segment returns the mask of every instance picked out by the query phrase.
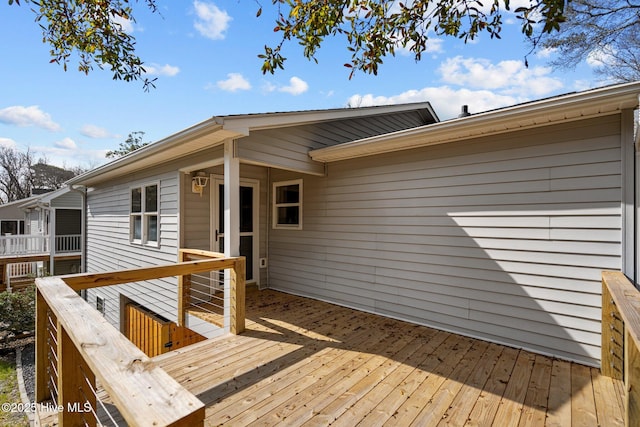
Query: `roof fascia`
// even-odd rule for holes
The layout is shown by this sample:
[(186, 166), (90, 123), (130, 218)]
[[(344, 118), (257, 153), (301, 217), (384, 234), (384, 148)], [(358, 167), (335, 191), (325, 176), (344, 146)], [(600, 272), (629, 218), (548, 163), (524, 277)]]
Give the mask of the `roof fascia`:
[(491, 135), (588, 118), (619, 113), (623, 109), (638, 107), (638, 95), (640, 91), (640, 83), (630, 83), (621, 85), (561, 96), (460, 118), (378, 136), (372, 137), (311, 151), (309, 155), (314, 160), (324, 162), (336, 161), (438, 144), (453, 142), (471, 138)]
[(438, 121), (438, 117), (429, 102), (418, 102), (420, 103), (399, 104), (379, 106), (322, 110), (287, 112), (279, 113), (253, 114), (216, 117), (218, 123), (222, 123), (225, 130), (233, 131), (247, 135), (251, 131), (314, 123), (335, 120), (363, 117), (418, 110), (428, 110), (435, 121)]
[(125, 173), (132, 165), (149, 166), (161, 163), (166, 160), (166, 153), (179, 147), (181, 155), (199, 150), (197, 142), (210, 138), (213, 142), (206, 146), (211, 147), (223, 143), (225, 139), (240, 137), (243, 135), (225, 130), (217, 118), (213, 117), (154, 143), (145, 146), (120, 158), (71, 179), (65, 183), (71, 185), (86, 185), (119, 175), (118, 171)]

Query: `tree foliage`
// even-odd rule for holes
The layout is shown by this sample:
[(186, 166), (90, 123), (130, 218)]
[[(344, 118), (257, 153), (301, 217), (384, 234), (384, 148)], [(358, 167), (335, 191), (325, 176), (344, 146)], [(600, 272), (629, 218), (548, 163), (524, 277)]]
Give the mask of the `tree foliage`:
[(141, 131), (136, 131), (130, 133), (125, 141), (119, 144), (119, 146), (116, 150), (108, 151), (105, 156), (108, 158), (118, 158), (145, 146), (149, 144), (149, 142), (143, 142), (143, 139), (145, 132)]
[(11, 333), (16, 334), (33, 331), (35, 327), (35, 286), (30, 286), (24, 290), (19, 292), (10, 292), (6, 291), (0, 292), (0, 330), (5, 330)]
[(539, 46), (556, 50), (558, 54), (552, 65), (563, 68), (572, 68), (586, 58), (596, 66), (596, 71), (605, 76), (620, 81), (631, 81), (640, 80), (640, 0), (572, 0), (568, 5), (566, 11), (567, 22), (563, 24), (557, 34), (543, 36), (539, 42)]
[(5, 202), (9, 202), (22, 199), (30, 196), (32, 187), (32, 175), (31, 166), (34, 162), (34, 156), (30, 150), (23, 152), (7, 147), (0, 147), (0, 197)]
[[(382, 0), (271, 0), (279, 7), (279, 15), (274, 30), (283, 36), (277, 46), (265, 46), (265, 52), (259, 56), (264, 60), (261, 71), (273, 73), (276, 69), (284, 67), (283, 47), (289, 40), (296, 40), (303, 48), (303, 53), (306, 58), (314, 60), (317, 52), (327, 36), (344, 36), (352, 60), (344, 65), (351, 69), (351, 76), (356, 70), (376, 74), (386, 55), (394, 55), (396, 50), (401, 47), (410, 51), (418, 61), (427, 48), (431, 35), (457, 37), (467, 42), (484, 33), (493, 38), (500, 38), (503, 14), (510, 9), (510, 0), (415, 0), (407, 3)], [(515, 9), (516, 16), (520, 19), (522, 32), (528, 37), (535, 38), (558, 29), (564, 21), (564, 0), (531, 0), (528, 6)]]
[[(73, 54), (77, 55), (79, 71), (87, 74), (96, 66), (101, 69), (109, 67), (115, 80), (131, 81), (141, 79), (146, 90), (154, 86), (154, 81), (144, 77), (145, 71), (142, 60), (135, 52), (135, 38), (126, 32), (121, 22), (126, 21), (135, 22), (131, 3), (138, 1), (122, 0), (89, 1), (83, 0), (21, 0), (33, 5), (32, 9), (42, 30), (43, 41), (50, 46), (51, 61), (63, 65), (65, 72)], [(157, 12), (155, 0), (144, 0), (147, 6), (152, 12)], [(9, 4), (20, 4), (20, 0), (8, 0)]]
[(23, 152), (13, 148), (5, 147), (0, 147), (0, 202), (6, 203), (30, 197), (34, 189), (54, 190), (62, 187), (67, 180), (83, 172), (82, 168), (67, 169), (48, 164), (46, 158), (38, 158), (29, 150)]

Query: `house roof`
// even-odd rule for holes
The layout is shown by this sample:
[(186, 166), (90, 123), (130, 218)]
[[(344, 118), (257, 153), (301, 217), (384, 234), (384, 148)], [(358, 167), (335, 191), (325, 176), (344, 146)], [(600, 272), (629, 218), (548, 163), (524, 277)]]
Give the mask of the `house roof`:
[(62, 187), (62, 188), (37, 195), (32, 196), (28, 198), (21, 200), (22, 204), (19, 206), (22, 208), (27, 208), (36, 207), (40, 205), (50, 205), (51, 201), (57, 198), (70, 192), (71, 190), (67, 187)]
[(472, 138), (499, 134), (519, 130), (601, 116), (617, 114), (624, 109), (632, 109), (637, 107), (640, 93), (640, 81), (600, 88), (578, 93), (573, 93), (531, 102), (451, 120), (345, 143), (335, 146), (314, 150), (308, 153), (314, 161), (329, 162), (395, 151), (458, 141)]
[(69, 180), (68, 184), (90, 185), (161, 163), (221, 144), (226, 140), (239, 138), (249, 135), (250, 131), (316, 123), (321, 122), (410, 111), (420, 111), (426, 119), (439, 120), (429, 102), (414, 103), (367, 107), (268, 113), (219, 116), (214, 116), (204, 121), (137, 150), (111, 162)]

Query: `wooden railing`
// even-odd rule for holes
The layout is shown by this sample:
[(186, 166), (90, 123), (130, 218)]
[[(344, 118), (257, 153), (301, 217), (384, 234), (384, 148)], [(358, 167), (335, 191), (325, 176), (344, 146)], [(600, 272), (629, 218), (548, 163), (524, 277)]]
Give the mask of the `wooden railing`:
[(199, 256), (198, 260), (180, 262), (173, 264), (104, 273), (41, 278), (36, 279), (36, 403), (51, 402), (57, 411), (60, 425), (97, 425), (99, 414), (97, 385), (108, 394), (110, 404), (115, 406), (128, 425), (170, 426), (198, 426), (204, 423), (204, 404), (180, 385), (110, 324), (105, 318), (78, 295), (79, 291), (97, 287), (137, 282), (168, 277), (181, 277), (196, 273), (230, 269), (232, 286), (237, 292), (235, 300), (243, 308), (231, 310), (236, 314), (234, 331), (242, 330), (244, 323), (244, 258), (224, 258), (214, 259), (201, 252), (180, 257)]
[(622, 397), (625, 403), (625, 426), (637, 426), (640, 422), (640, 293), (626, 277), (622, 272), (605, 271), (602, 275), (602, 349), (601, 370), (603, 375), (623, 381)]

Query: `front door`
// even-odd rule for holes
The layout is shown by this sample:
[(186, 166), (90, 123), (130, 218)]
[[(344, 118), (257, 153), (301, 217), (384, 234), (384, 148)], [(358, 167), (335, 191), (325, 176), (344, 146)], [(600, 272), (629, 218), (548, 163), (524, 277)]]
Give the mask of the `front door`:
[[(258, 181), (250, 180), (241, 180), (239, 197), (240, 201), (239, 213), (240, 217), (240, 256), (246, 257), (246, 282), (257, 282), (258, 278), (258, 267), (257, 263), (258, 255), (258, 239), (257, 235), (258, 225), (258, 193), (259, 185)], [(212, 234), (211, 238), (213, 251), (224, 252), (224, 179), (219, 178), (213, 178), (212, 193)]]

